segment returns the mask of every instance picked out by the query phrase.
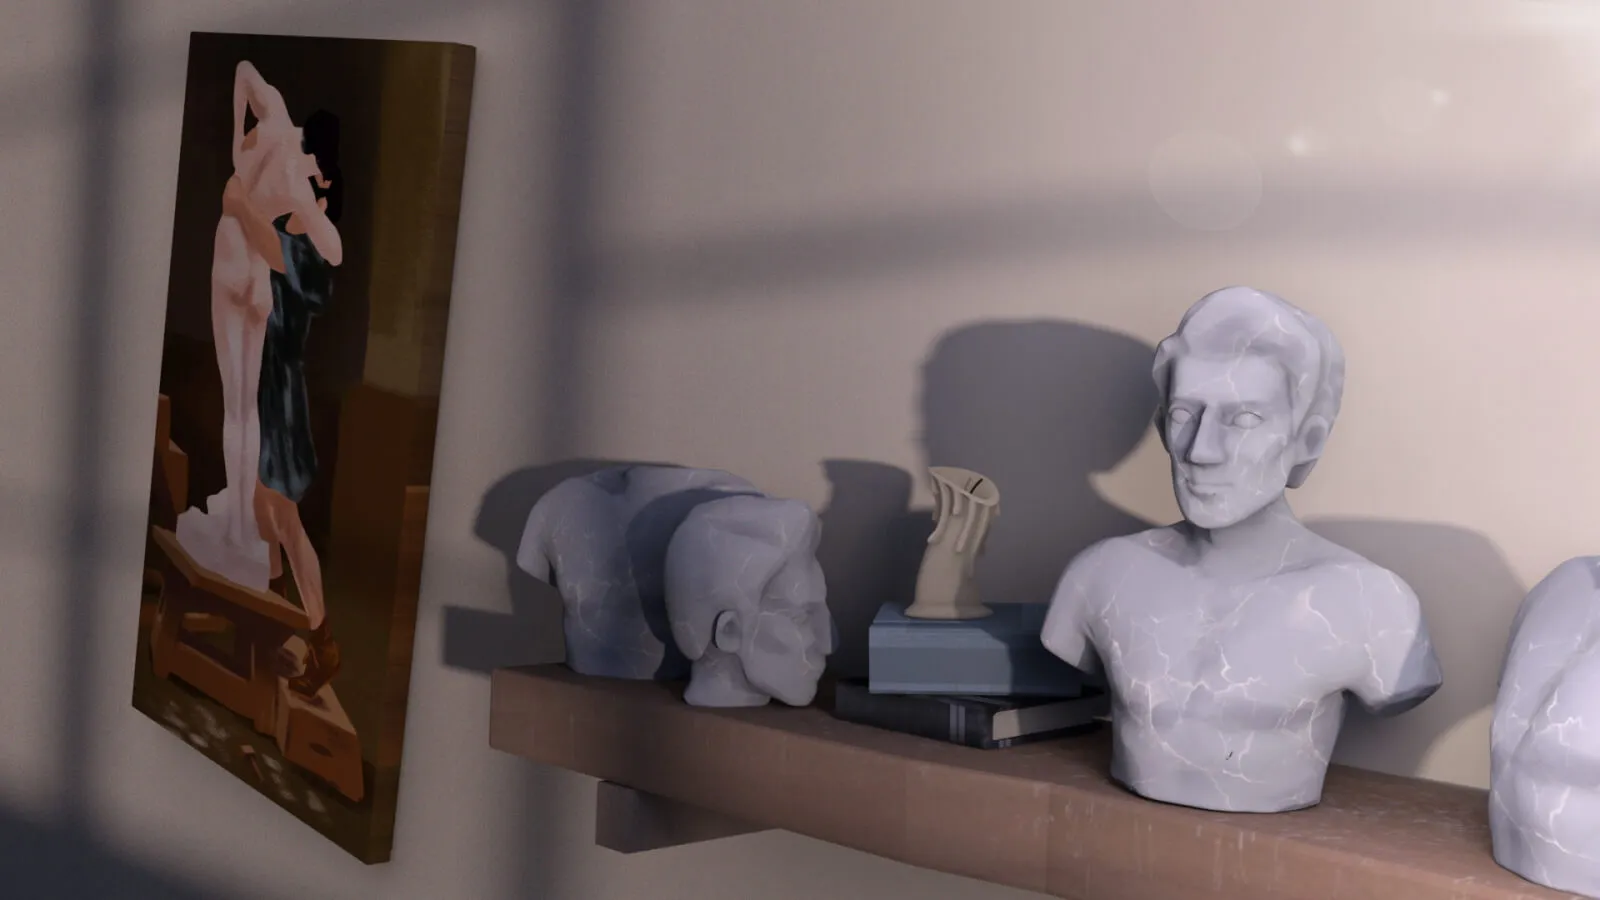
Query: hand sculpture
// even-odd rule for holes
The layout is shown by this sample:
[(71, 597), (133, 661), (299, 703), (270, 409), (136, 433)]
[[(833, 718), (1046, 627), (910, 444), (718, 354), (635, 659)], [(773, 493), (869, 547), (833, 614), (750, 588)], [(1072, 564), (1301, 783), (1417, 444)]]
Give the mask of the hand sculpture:
[(1303, 483), (1321, 456), (1339, 409), (1345, 364), (1338, 342), (1322, 323), (1278, 297), (1237, 286), (1215, 292), (1198, 301), (1157, 351), (1152, 371), (1162, 399), (1155, 426), (1171, 458), (1172, 481), (1184, 522), (1100, 542), (1073, 559), (1059, 583), (1043, 628), (1043, 644), (1065, 662), (1107, 680), (1113, 699), (1112, 779), (1148, 798), (1207, 809), (1262, 812), (1283, 811), (1317, 804), (1348, 692), (1377, 714), (1396, 714), (1418, 705), (1438, 688), (1442, 679), (1416, 597), (1396, 575), (1310, 532), (1296, 518), (1283, 493)]
[(990, 527), (999, 513), (999, 491), (993, 480), (970, 470), (951, 467), (932, 467), (930, 473), (936, 498), (935, 527), (928, 539), (915, 588), (914, 601), (904, 612), (907, 617), (917, 619), (961, 620), (986, 617), (993, 612), (980, 601), (976, 582), (976, 560), (982, 552)]

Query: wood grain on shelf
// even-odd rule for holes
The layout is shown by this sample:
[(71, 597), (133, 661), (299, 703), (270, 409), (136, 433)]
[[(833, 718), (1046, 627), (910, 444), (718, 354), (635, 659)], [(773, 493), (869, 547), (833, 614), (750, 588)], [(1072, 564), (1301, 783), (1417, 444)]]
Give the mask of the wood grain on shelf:
[(1545, 900), (1575, 896), (1532, 885), (1492, 862), (1484, 791), (1333, 766), (1321, 805), (1305, 811), (1269, 815), (1208, 812), (1143, 800), (1109, 783), (1107, 733), (986, 752), (838, 721), (819, 709), (777, 707), (730, 711), (693, 708), (681, 702), (681, 688), (664, 684), (589, 678), (556, 665), (498, 670), (492, 678), (490, 744), (498, 749), (761, 826), (782, 829), (926, 868), (1077, 900), (1213, 898), (1231, 900)]

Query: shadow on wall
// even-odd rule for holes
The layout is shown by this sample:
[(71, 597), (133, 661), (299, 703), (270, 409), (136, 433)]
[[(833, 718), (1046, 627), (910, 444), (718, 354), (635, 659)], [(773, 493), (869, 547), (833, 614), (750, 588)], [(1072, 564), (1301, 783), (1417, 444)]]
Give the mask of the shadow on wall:
[[(562, 604), (556, 589), (533, 578), (516, 566), (516, 554), (530, 513), (537, 500), (561, 482), (617, 465), (642, 464), (628, 461), (574, 460), (516, 470), (495, 483), (484, 496), (474, 523), (474, 534), (505, 557), (510, 613), (449, 606), (443, 608), (443, 665), (487, 676), (494, 668), (563, 661)], [(513, 875), (515, 896), (542, 897), (555, 893), (571, 863), (560, 856), (562, 846), (554, 831), (559, 825), (558, 804), (559, 774), (550, 768), (527, 765), (518, 791), (522, 802), (519, 841), (527, 850), (518, 856)]]
[[(951, 331), (939, 340), (924, 365), (921, 404), (926, 463), (971, 468), (994, 479), (1002, 491), (1002, 509), (978, 568), (985, 598), (1047, 603), (1062, 570), (1078, 552), (1101, 539), (1152, 526), (1097, 494), (1090, 476), (1115, 468), (1140, 443), (1158, 401), (1148, 371), (1154, 348), (1130, 337), (1086, 324), (1061, 321), (982, 322)], [(1348, 764), (1403, 774), (1414, 772), (1440, 737), (1494, 699), (1498, 664), (1523, 587), (1497, 548), (1481, 534), (1449, 525), (1338, 518), (1307, 521), (1312, 530), (1398, 573), (1419, 594), (1445, 674), (1445, 685), (1430, 701), (1398, 718), (1378, 719), (1352, 707), (1340, 740), (1338, 760)], [(867, 460), (831, 459), (822, 462), (830, 487), (818, 557), (827, 576), (829, 605), (840, 629), (841, 645), (829, 666), (841, 674), (865, 674), (867, 626), (883, 601), (909, 602), (932, 517), (927, 510), (910, 508), (914, 477), (898, 466)], [(576, 460), (518, 470), (498, 481), (485, 497), (476, 523), (476, 535), (506, 557), (511, 612), (446, 608), (444, 664), (484, 674), (499, 666), (562, 660), (560, 599), (555, 590), (518, 570), (514, 558), (529, 511), (543, 494), (564, 480), (613, 466), (656, 463), (616, 460)], [(1484, 654), (1495, 654), (1496, 664), (1482, 665)]]
[[(1090, 475), (1114, 468), (1139, 444), (1157, 401), (1148, 373), (1153, 348), (1133, 338), (1093, 326), (1061, 321), (979, 323), (952, 331), (937, 343), (924, 366), (922, 399), (923, 439), (929, 464), (966, 466), (992, 477), (1002, 488), (1002, 510), (979, 568), (984, 596), (1046, 602), (1062, 569), (1074, 554), (1098, 539), (1139, 530), (1149, 524), (1105, 501), (1092, 487)], [(909, 509), (914, 479), (905, 470), (879, 461), (836, 459), (822, 462), (832, 493), (820, 515), (824, 534), (817, 554), (827, 576), (829, 604), (840, 629), (841, 646), (830, 663), (837, 672), (859, 674), (865, 671), (867, 626), (883, 601), (909, 602), (931, 521), (928, 511)], [(485, 673), (498, 666), (560, 660), (561, 607), (557, 593), (518, 570), (513, 559), (529, 512), (540, 496), (562, 481), (628, 461), (577, 460), (519, 470), (500, 480), (485, 496), (476, 525), (477, 536), (506, 556), (511, 613), (446, 608), (444, 661), (447, 666)]]
[[(957, 329), (941, 338), (925, 363), (921, 404), (927, 464), (967, 467), (993, 478), (1002, 492), (1001, 510), (978, 570), (984, 598), (1046, 602), (1070, 558), (1097, 540), (1152, 526), (1100, 497), (1089, 478), (1114, 468), (1139, 445), (1158, 401), (1149, 370), (1154, 348), (1129, 337), (1078, 322), (986, 322)], [(1445, 675), (1445, 684), (1431, 700), (1402, 716), (1382, 720), (1353, 707), (1348, 714), (1336, 757), (1345, 764), (1402, 774), (1415, 773), (1436, 743), (1461, 722), (1494, 701), (1500, 659), (1524, 588), (1495, 544), (1482, 535), (1453, 525), (1326, 517), (1306, 522), (1314, 531), (1399, 574), (1419, 595)], [(885, 463), (835, 460), (825, 463), (834, 493), (826, 510), (821, 558), (828, 577), (830, 606), (840, 624), (843, 643), (834, 668), (855, 675), (866, 671), (866, 629), (879, 603), (910, 600), (931, 516), (908, 508), (913, 476)], [(1449, 776), (1469, 779), (1487, 764), (1487, 745), (1482, 760), (1461, 760)]]
[(1094, 487), (1090, 476), (1112, 470), (1137, 448), (1152, 420), (1158, 399), (1149, 371), (1155, 348), (1129, 336), (1085, 324), (1055, 321), (981, 323), (952, 331), (939, 340), (924, 367), (921, 402), (922, 438), (927, 465), (968, 467), (993, 479), (1001, 490), (1001, 511), (977, 568), (981, 594), (992, 601), (1047, 602), (1070, 559), (1099, 539), (1144, 530), (1152, 524), (1108, 502)]
[(506, 613), (458, 607), (444, 608), (443, 664), (450, 667), (486, 675), (499, 667), (563, 661), (562, 604), (557, 589), (530, 576), (516, 565), (516, 554), (531, 511), (540, 497), (564, 481), (616, 466), (639, 465), (672, 465), (668, 463), (615, 460), (572, 460), (517, 470), (497, 481), (484, 496), (473, 528), (477, 538), (498, 550), (505, 558), (511, 611)]
[[(1094, 490), (1089, 476), (1115, 467), (1139, 444), (1157, 401), (1148, 373), (1153, 347), (1100, 327), (1064, 321), (981, 322), (954, 330), (938, 340), (924, 366), (921, 402), (925, 453), (929, 465), (965, 466), (991, 476), (1002, 488), (1002, 512), (991, 533), (979, 577), (985, 597), (1045, 602), (1068, 559), (1095, 540), (1144, 528), (1149, 524), (1110, 504)], [(865, 672), (867, 626), (883, 601), (909, 602), (932, 518), (926, 510), (910, 510), (913, 476), (898, 467), (874, 461), (835, 459), (822, 463), (830, 486), (818, 556), (827, 577), (829, 604), (840, 629), (841, 645), (830, 664), (839, 673)], [(518, 570), (513, 559), (529, 512), (539, 497), (562, 481), (626, 461), (577, 460), (519, 470), (501, 479), (485, 496), (476, 524), (477, 537), (499, 550), (507, 560), (510, 614), (460, 608), (445, 609), (444, 661), (447, 666), (485, 673), (498, 666), (560, 660), (560, 599), (554, 590)]]
[[(1399, 774), (1414, 774), (1438, 740), (1465, 719), (1494, 702), (1500, 668), (1514, 616), (1526, 591), (1506, 559), (1487, 536), (1445, 524), (1328, 518), (1307, 520), (1312, 531), (1398, 574), (1418, 595), (1445, 678), (1441, 690), (1420, 706), (1400, 716), (1386, 719), (1374, 717), (1350, 703), (1334, 759), (1344, 764)], [(1446, 773), (1451, 779), (1487, 776), (1489, 750), (1485, 735), (1479, 759)]]
[(861, 677), (866, 674), (867, 629), (878, 607), (885, 602), (909, 603), (914, 591), (916, 575), (930, 529), (928, 516), (909, 511), (913, 485), (911, 474), (895, 466), (875, 461), (834, 459), (822, 463), (830, 488), (830, 499), (819, 515), (823, 529), (816, 557), (825, 574), (827, 604), (838, 628), (840, 644), (828, 661), (829, 668), (842, 675)]
[(158, 873), (136, 864), (81, 835), (81, 829), (62, 829), (26, 820), (0, 808), (0, 896), (50, 898), (117, 898), (121, 900), (220, 900), (221, 895), (205, 892), (170, 874)]
[[(920, 405), (924, 454), (928, 466), (960, 466), (985, 474), (1000, 487), (1002, 507), (977, 566), (981, 596), (992, 601), (1047, 602), (1065, 564), (1078, 552), (1099, 539), (1141, 530), (1150, 524), (1101, 498), (1090, 480), (1093, 474), (1113, 469), (1138, 446), (1158, 402), (1149, 374), (1154, 348), (1132, 337), (1088, 324), (1041, 320), (977, 323), (954, 329), (938, 339), (923, 366)], [(831, 460), (824, 464), (832, 487), (819, 558), (828, 577), (829, 604), (840, 626), (842, 642), (833, 664), (839, 672), (865, 674), (867, 627), (882, 602), (909, 602), (932, 519), (929, 510), (909, 510), (913, 475), (887, 464)]]

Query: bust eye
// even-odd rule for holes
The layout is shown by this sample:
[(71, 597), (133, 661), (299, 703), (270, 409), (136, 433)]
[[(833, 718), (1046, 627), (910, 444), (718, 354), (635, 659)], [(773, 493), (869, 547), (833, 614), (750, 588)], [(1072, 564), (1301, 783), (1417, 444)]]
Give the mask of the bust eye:
[(1233, 419), (1231, 424), (1236, 427), (1243, 428), (1252, 428), (1259, 425), (1264, 421), (1262, 416), (1253, 412), (1245, 411), (1237, 414)]
[(1189, 421), (1192, 417), (1191, 412), (1186, 409), (1178, 408), (1170, 411), (1168, 417), (1170, 422), (1177, 425), (1181, 425)]

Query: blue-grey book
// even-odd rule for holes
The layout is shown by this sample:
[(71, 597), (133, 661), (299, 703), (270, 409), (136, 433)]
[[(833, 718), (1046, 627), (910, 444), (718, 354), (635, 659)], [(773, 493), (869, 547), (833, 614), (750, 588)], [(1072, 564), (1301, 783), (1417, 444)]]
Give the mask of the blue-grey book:
[(1077, 696), (1086, 679), (1080, 672), (1051, 654), (1041, 643), (1040, 635), (1048, 604), (990, 603), (991, 616), (965, 620), (910, 619), (897, 604), (883, 604), (869, 628), (869, 687), (873, 693), (1052, 697), (1063, 698)]

